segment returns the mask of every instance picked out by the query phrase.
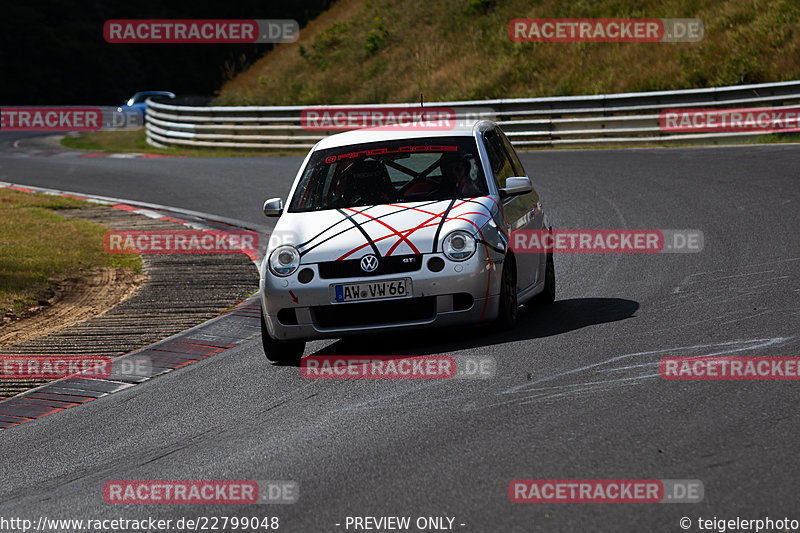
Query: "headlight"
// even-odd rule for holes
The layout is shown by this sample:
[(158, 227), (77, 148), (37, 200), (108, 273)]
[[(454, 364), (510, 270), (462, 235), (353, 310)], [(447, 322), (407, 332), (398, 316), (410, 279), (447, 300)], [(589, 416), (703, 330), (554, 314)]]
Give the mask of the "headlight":
[(271, 272), (276, 275), (282, 277), (288, 276), (295, 272), (299, 266), (300, 262), (300, 254), (293, 246), (287, 245), (282, 245), (273, 250), (269, 257), (269, 267)]
[(476, 247), (476, 240), (471, 234), (465, 231), (455, 231), (446, 236), (443, 242), (443, 252), (448, 259), (455, 261), (464, 261), (468, 259), (475, 253)]

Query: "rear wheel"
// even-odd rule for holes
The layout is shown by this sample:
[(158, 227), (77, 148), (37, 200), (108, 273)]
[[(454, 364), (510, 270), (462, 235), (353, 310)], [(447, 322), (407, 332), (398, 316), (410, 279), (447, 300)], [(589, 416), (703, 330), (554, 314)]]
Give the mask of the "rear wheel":
[(305, 341), (279, 341), (271, 338), (268, 332), (262, 308), (261, 315), (261, 328), (262, 344), (264, 352), (268, 360), (274, 363), (299, 363), (305, 348)]
[(546, 261), (545, 282), (544, 290), (525, 304), (528, 309), (551, 304), (555, 301), (555, 277), (553, 256), (552, 253), (548, 253)]
[(512, 255), (507, 255), (505, 261), (501, 281), (501, 286), (499, 306), (499, 311), (496, 323), (497, 328), (501, 330), (510, 330), (514, 328), (516, 324), (518, 307), (516, 285), (516, 266), (515, 261)]

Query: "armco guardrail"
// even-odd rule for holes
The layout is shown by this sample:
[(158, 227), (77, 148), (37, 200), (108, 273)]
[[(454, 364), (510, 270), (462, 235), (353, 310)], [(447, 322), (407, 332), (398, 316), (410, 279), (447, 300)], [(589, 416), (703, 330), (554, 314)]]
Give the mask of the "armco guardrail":
[[(672, 108), (717, 108), (782, 107), (800, 104), (800, 81), (783, 82), (701, 89), (564, 97), (524, 98), (429, 103), (425, 106), (453, 108), (458, 117), (487, 118), (497, 121), (515, 145), (522, 146), (585, 144), (604, 144), (676, 141), (680, 142), (757, 136), (763, 132), (746, 131), (698, 133), (667, 133), (659, 125), (659, 111)], [(146, 122), (147, 142), (155, 146), (211, 147), (276, 150), (306, 149), (335, 131), (311, 131), (301, 126), (301, 113), (308, 106), (181, 106), (148, 101)], [(419, 104), (370, 104), (356, 107), (371, 109), (406, 108), (419, 110)], [(324, 106), (329, 111), (349, 109), (357, 106)]]

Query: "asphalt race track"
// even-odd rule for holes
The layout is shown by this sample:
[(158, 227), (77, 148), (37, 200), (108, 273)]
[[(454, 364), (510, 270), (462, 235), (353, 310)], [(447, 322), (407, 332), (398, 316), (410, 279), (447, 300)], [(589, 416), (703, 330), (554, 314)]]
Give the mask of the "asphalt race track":
[[(296, 367), (269, 365), (257, 339), (120, 393), (0, 432), (0, 515), (30, 518), (171, 518), (207, 516), (279, 516), (282, 531), (345, 531), (346, 516), (448, 516), (459, 531), (680, 531), (680, 518), (800, 518), (798, 382), (787, 381), (664, 381), (658, 375), (658, 361), (665, 356), (695, 355), (800, 356), (800, 236), (800, 144), (730, 147), (524, 152), (521, 157), (557, 228), (700, 229), (705, 235), (705, 250), (695, 254), (557, 254), (557, 301), (550, 309), (522, 313), (516, 330), (505, 335), (479, 329), (308, 343), (306, 353), (491, 355), (498, 363), (497, 377), (489, 380), (305, 380)], [(7, 134), (0, 136), (0, 180), (174, 206), (234, 218), (268, 229), (260, 207), (266, 197), (286, 195), (301, 157), (120, 159), (22, 155)], [(247, 506), (109, 505), (103, 499), (103, 486), (108, 480), (293, 480), (300, 483), (299, 503)], [(703, 502), (691, 504), (514, 504), (508, 498), (509, 481), (523, 479), (699, 479), (706, 488)]]

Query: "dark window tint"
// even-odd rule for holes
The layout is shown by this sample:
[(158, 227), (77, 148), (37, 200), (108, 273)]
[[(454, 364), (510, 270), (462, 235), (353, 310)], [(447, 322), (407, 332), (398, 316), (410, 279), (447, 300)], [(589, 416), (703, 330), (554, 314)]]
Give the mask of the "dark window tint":
[(521, 177), (526, 176), (525, 170), (520, 161), (513, 147), (508, 139), (505, 134), (499, 131), (499, 137), (501, 138), (503, 145), (507, 152), (510, 158), (515, 173), (514, 176), (517, 177)]
[(492, 169), (493, 174), (499, 188), (505, 187), (506, 178), (517, 176), (511, 160), (507, 153), (500, 135), (494, 130), (490, 130), (483, 135), (487, 152)]
[(478, 197), (488, 194), (487, 182), (482, 172), (475, 139), (471, 137), (438, 137), (387, 141), (349, 146), (314, 152), (306, 167), (289, 206), (289, 212), (313, 211), (369, 205)]

